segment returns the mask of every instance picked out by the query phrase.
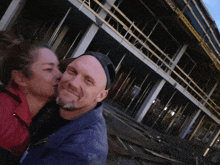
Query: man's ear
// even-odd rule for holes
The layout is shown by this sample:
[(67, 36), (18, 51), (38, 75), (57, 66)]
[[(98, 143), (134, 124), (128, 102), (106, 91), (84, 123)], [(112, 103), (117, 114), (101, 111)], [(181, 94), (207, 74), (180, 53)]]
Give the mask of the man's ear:
[(24, 87), (28, 84), (26, 82), (27, 78), (23, 75), (21, 71), (15, 70), (13, 70), (11, 74), (12, 80), (18, 85), (22, 87)]
[(96, 102), (100, 102), (106, 98), (108, 94), (108, 90), (102, 90), (99, 94), (97, 98), (95, 100)]

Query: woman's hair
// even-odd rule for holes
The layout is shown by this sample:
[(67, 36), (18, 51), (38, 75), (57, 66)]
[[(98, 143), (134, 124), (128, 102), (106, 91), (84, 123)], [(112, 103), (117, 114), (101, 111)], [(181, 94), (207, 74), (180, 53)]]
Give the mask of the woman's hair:
[(31, 64), (35, 62), (37, 58), (37, 54), (32, 52), (35, 50), (39, 48), (49, 48), (48, 46), (44, 45), (37, 45), (30, 41), (26, 41), (20, 37), (15, 37), (11, 34), (7, 32), (1, 31), (0, 32), (0, 80), (4, 85), (8, 85), (11, 79), (11, 74), (13, 70), (18, 70), (22, 72), (25, 77), (29, 78), (32, 76), (32, 72), (30, 68)]

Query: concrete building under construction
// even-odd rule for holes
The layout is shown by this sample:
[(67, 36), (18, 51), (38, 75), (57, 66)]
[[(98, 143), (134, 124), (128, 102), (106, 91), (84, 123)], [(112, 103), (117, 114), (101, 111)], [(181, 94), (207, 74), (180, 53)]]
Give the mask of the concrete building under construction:
[[(109, 142), (114, 141), (110, 147), (110, 153), (117, 152), (122, 158), (138, 158), (138, 160), (146, 160), (160, 164), (154, 157), (159, 149), (151, 148), (150, 144), (157, 144), (155, 138), (164, 136), (169, 139), (177, 139), (190, 146), (192, 144), (196, 146), (195, 152), (203, 158), (211, 160), (214, 154), (219, 151), (220, 143), (220, 34), (218, 29), (202, 0), (0, 0), (0, 30), (10, 30), (27, 38), (40, 42), (48, 43), (60, 59), (78, 56), (86, 51), (98, 51), (103, 53), (111, 59), (117, 68), (117, 78), (106, 100), (106, 119), (109, 124)], [(189, 164), (182, 157), (160, 151), (163, 156), (159, 156), (162, 162), (184, 163)], [(111, 127), (113, 115), (119, 120), (129, 127), (124, 130), (117, 131)], [(129, 128), (136, 131), (129, 135), (125, 135)], [(146, 144), (141, 140), (140, 135), (146, 137)], [(185, 154), (189, 151), (182, 146)], [(121, 149), (113, 149), (114, 145)], [(145, 150), (140, 152), (137, 148)], [(140, 154), (149, 154), (144, 156)], [(197, 163), (196, 157), (194, 162)]]

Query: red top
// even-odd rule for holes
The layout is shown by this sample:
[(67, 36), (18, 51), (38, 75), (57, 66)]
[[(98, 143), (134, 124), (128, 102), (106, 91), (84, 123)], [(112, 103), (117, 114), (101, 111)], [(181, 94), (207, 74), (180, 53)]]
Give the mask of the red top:
[(12, 152), (18, 156), (21, 156), (26, 149), (30, 138), (28, 128), (32, 118), (32, 114), (30, 113), (29, 108), (25, 94), (19, 90), (14, 88), (10, 88), (13, 94), (14, 93), (15, 94), (21, 99), (22, 103), (20, 104), (13, 98), (6, 93), (0, 93), (0, 146)]

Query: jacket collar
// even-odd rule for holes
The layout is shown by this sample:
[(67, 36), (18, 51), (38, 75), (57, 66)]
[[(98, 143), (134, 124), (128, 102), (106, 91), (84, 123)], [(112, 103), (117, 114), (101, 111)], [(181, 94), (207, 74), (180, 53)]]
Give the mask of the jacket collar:
[(103, 116), (102, 117), (103, 110), (102, 103), (100, 103), (93, 109), (92, 109), (83, 115), (78, 118), (75, 119), (68, 124), (62, 127), (57, 131), (48, 137), (46, 144), (47, 147), (54, 149), (59, 146), (66, 137), (70, 134), (74, 132), (77, 132), (84, 129), (85, 128), (90, 126), (98, 120), (100, 120)]
[(31, 123), (32, 115), (30, 112), (28, 103), (26, 97), (25, 93), (21, 90), (17, 88), (16, 87), (15, 85), (11, 84), (6, 88), (11, 91), (8, 91), (14, 94), (19, 98), (20, 98), (21, 102), (16, 108), (14, 111), (14, 115), (15, 114), (23, 121), (28, 125)]

